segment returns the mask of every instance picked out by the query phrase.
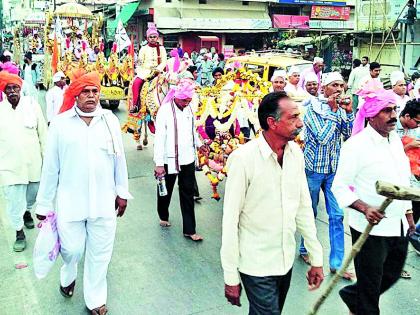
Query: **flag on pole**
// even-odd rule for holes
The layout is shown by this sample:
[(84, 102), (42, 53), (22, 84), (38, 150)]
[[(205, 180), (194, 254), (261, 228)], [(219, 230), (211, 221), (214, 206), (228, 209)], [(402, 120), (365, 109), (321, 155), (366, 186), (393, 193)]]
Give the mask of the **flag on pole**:
[(125, 29), (121, 20), (120, 21), (119, 19), (118, 24), (115, 34), (115, 40), (117, 44), (117, 51), (118, 53), (122, 51), (124, 48), (129, 47), (130, 47), (131, 43), (131, 42)]
[(52, 72), (54, 75), (57, 71), (58, 62), (59, 58), (59, 52), (57, 38), (57, 34), (55, 34), (54, 37), (53, 50), (51, 64)]

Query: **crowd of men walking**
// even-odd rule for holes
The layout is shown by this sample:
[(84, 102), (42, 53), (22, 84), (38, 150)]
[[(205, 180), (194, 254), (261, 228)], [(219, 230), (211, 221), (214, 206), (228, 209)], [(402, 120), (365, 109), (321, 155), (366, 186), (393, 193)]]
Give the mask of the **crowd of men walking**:
[[(352, 314), (379, 314), (379, 297), (400, 278), (407, 254), (408, 238), (418, 250), (420, 225), (416, 227), (420, 211), (418, 202), (395, 201), (383, 215), (378, 208), (383, 199), (375, 193), (375, 181), (382, 180), (398, 185), (419, 187), (419, 168), (420, 80), (413, 81), (409, 93), (404, 73), (398, 71), (390, 74), (392, 89), (386, 90), (379, 79), (381, 65), (364, 57), (362, 62), (355, 59), (353, 71), (347, 84), (338, 72), (323, 73), (323, 58), (315, 58), (312, 66), (302, 72), (296, 67), (275, 72), (272, 78), (272, 92), (264, 97), (258, 109), (258, 118), (262, 131), (258, 136), (236, 150), (229, 156), (223, 215), (221, 258), (225, 283), (225, 295), (230, 303), (240, 306), (241, 289), (243, 285), (250, 304), (249, 314), (280, 314), (289, 289), (296, 247), (294, 235), (297, 230), (302, 236), (299, 255), (310, 267), (307, 278), (311, 289), (319, 288), (324, 278), (323, 247), (317, 239), (315, 221), (321, 189), (324, 193), (329, 222), (330, 249), (328, 267), (333, 274), (342, 266), (344, 255), (344, 208), (348, 208), (349, 224), (354, 244), (368, 223), (376, 225), (355, 261), (356, 282), (340, 290), (340, 296)], [(99, 103), (100, 81), (97, 72), (86, 73), (82, 68), (74, 71), (70, 85), (66, 86), (64, 73), (57, 72), (54, 77), (54, 86), (47, 94), (47, 125), (39, 105), (31, 93), (22, 93), (27, 80), (22, 80), (14, 71), (0, 71), (0, 90), (4, 99), (0, 102), (0, 181), (6, 201), (6, 212), (17, 235), (13, 248), (17, 252), (26, 249), (26, 239), (23, 227), (34, 228), (31, 210), (42, 221), (52, 212), (56, 212), (63, 262), (60, 277), (60, 293), (69, 299), (74, 294), (78, 263), (85, 252), (83, 287), (86, 306), (92, 314), (107, 314), (107, 287), (106, 274), (111, 257), (117, 223), (116, 217), (124, 214), (129, 198), (127, 169), (119, 121), (112, 112), (102, 109)], [(160, 226), (170, 228), (169, 206), (175, 182), (178, 177), (184, 236), (193, 241), (202, 241), (203, 237), (197, 233), (194, 209), (195, 163), (197, 150), (206, 155), (210, 141), (200, 138), (194, 124), (194, 113), (190, 105), (195, 92), (197, 78), (189, 65), (189, 74), (168, 92), (157, 115), (154, 157), (156, 177), (165, 179), (167, 194), (157, 193), (157, 208)], [(139, 53), (140, 69), (133, 85), (138, 92), (144, 80), (165, 68), (166, 53), (158, 43), (159, 32), (152, 28), (147, 33), (149, 43)], [(201, 82), (217, 81), (225, 69), (205, 71), (210, 56), (203, 55)], [(293, 140), (302, 134), (304, 150)], [(346, 272), (343, 277), (350, 280), (354, 278), (354, 273)]]

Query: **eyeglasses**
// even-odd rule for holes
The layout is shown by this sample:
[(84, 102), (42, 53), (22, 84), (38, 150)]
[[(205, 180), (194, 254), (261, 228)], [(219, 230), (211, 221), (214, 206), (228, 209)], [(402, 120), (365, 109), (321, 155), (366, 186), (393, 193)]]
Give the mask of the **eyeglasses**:
[(5, 93), (9, 93), (13, 91), (18, 92), (21, 90), (21, 87), (17, 85), (7, 85), (4, 91)]
[(90, 89), (92, 90), (87, 89), (83, 89), (81, 92), (81, 95), (86, 96), (88, 96), (92, 93), (94, 96), (98, 94), (99, 92), (99, 90), (97, 89)]

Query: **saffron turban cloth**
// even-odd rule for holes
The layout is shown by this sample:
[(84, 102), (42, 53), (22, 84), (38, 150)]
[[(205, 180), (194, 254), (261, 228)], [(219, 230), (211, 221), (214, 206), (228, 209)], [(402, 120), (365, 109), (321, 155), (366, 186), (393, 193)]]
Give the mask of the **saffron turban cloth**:
[(76, 101), (76, 98), (86, 86), (96, 86), (99, 91), (101, 86), (100, 83), (100, 79), (99, 74), (95, 71), (87, 73), (84, 69), (77, 69), (69, 75), (71, 82), (70, 84), (64, 93), (63, 103), (60, 109), (59, 113), (65, 112), (73, 107)]
[(385, 108), (391, 104), (396, 104), (396, 100), (395, 93), (391, 90), (386, 90), (382, 88), (375, 89), (375, 82), (366, 84), (364, 88), (356, 94), (362, 97), (365, 101), (357, 113), (356, 117), (353, 124), (352, 137), (364, 129), (365, 119), (368, 118), (375, 117), (381, 110)]
[(162, 104), (168, 103), (173, 101), (175, 98), (180, 99), (192, 99), (194, 95), (195, 91), (195, 87), (194, 83), (190, 80), (186, 79), (181, 79), (176, 87), (172, 88), (171, 89), (163, 101)]
[(146, 36), (149, 37), (150, 35), (154, 35), (159, 36), (158, 30), (157, 30), (156, 26), (152, 25), (147, 29)]
[(22, 87), (23, 81), (18, 75), (9, 73), (10, 72), (2, 71), (0, 73), (0, 91), (3, 92), (8, 84), (15, 84), (19, 86), (20, 87)]

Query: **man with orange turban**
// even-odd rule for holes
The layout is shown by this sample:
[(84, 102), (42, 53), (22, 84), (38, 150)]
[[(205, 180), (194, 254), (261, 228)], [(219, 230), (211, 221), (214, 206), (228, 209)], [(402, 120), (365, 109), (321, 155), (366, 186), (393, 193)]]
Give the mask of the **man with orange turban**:
[(0, 103), (0, 186), (3, 190), (6, 201), (6, 210), (12, 226), (16, 231), (16, 240), (13, 247), (14, 251), (21, 252), (26, 248), (26, 239), (23, 226), (29, 229), (34, 228), (34, 223), (30, 212), (35, 202), (40, 180), (43, 155), (47, 129), (40, 105), (31, 96), (22, 96), (22, 79), (18, 76), (1, 70), (0, 75), (0, 93), (4, 93), (5, 97)]
[(116, 217), (123, 215), (127, 205), (127, 199), (132, 198), (128, 190), (128, 179), (126, 162), (118, 118), (111, 111), (102, 109), (99, 104), (100, 84), (99, 74), (95, 72), (87, 73), (83, 70), (77, 70), (70, 76), (72, 81), (65, 92), (61, 114), (57, 115), (50, 125), (47, 145), (36, 209), (38, 219), (42, 220), (53, 211), (57, 215), (57, 229), (61, 245), (61, 253), (64, 263), (61, 269), (60, 293), (67, 298), (73, 297), (78, 263), (85, 252), (84, 277), (84, 297), (87, 308), (94, 314), (106, 314), (107, 286), (106, 276), (113, 249), (116, 226)]

